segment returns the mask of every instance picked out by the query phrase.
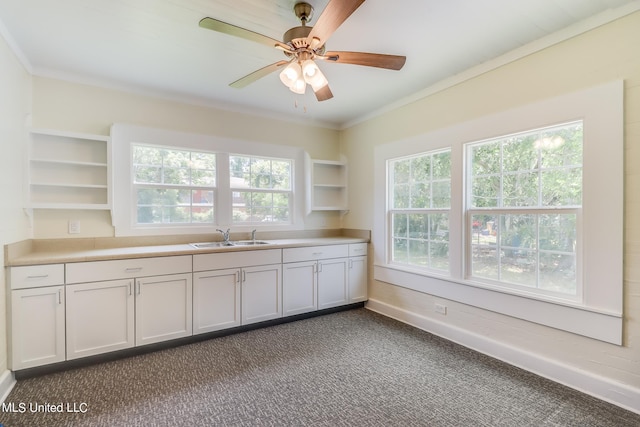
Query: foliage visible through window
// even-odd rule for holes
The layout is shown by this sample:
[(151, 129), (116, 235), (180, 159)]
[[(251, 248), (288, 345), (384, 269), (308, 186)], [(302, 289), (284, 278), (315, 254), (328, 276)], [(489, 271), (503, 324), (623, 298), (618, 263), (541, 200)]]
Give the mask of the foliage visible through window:
[(141, 145), (132, 145), (134, 188), (137, 211), (137, 224), (165, 224), (214, 223), (215, 169), (216, 156), (212, 153), (199, 152)]
[(583, 132), (582, 121), (467, 145), (467, 151), (470, 180), (468, 187), (469, 227), (469, 240), (471, 244), (471, 276), (550, 292), (576, 295), (578, 283), (576, 264), (577, 226), (582, 200), (582, 154)]
[(389, 183), (389, 209), (391, 225), (392, 249), (391, 262), (446, 271), (449, 271), (449, 213), (451, 197), (451, 156), (450, 149), (406, 158), (391, 160), (388, 165)]
[(233, 155), (229, 157), (230, 176), (233, 201), (232, 214), (234, 223), (291, 223), (292, 187), (291, 183), (292, 177), (292, 161), (284, 159), (272, 159)]

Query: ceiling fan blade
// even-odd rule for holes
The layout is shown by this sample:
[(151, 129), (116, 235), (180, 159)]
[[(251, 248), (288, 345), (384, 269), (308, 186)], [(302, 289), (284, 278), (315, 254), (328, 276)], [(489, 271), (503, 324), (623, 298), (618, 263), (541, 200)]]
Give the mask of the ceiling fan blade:
[(199, 26), (203, 28), (208, 29), (248, 40), (266, 45), (272, 47), (277, 47), (287, 51), (291, 50), (291, 47), (277, 40), (261, 34), (227, 23), (212, 18), (206, 17), (199, 22)]
[(404, 65), (406, 61), (406, 57), (404, 56), (381, 54), (357, 52), (334, 51), (330, 52), (326, 52), (321, 58), (330, 61), (341, 63), (358, 65), (375, 67), (394, 70), (400, 70)]
[(326, 85), (314, 91), (315, 94), (318, 101), (324, 101), (332, 98), (333, 96), (328, 84), (326, 84)]
[(280, 67), (289, 64), (289, 61), (282, 60), (264, 67), (251, 73), (232, 83), (229, 86), (236, 88), (243, 88), (250, 84), (271, 73), (275, 71)]
[(341, 24), (366, 0), (330, 0), (326, 7), (313, 27), (307, 38), (307, 43), (313, 50), (325, 44), (328, 39)]

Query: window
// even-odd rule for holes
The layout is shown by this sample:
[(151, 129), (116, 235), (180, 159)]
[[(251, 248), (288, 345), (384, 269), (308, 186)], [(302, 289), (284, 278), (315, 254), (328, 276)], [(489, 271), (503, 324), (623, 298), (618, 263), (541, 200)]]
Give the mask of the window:
[(292, 220), (290, 215), (292, 199), (291, 185), (292, 169), (292, 161), (284, 159), (274, 159), (231, 155), (229, 159), (230, 179), (232, 194), (233, 224), (270, 223), (288, 223)]
[(580, 287), (577, 265), (578, 227), (582, 204), (582, 178), (583, 122), (578, 121), (557, 126), (531, 131), (467, 145), (467, 173), (470, 178), (467, 185), (468, 229), (467, 240), (471, 253), (467, 277), (512, 286), (521, 286), (540, 293), (557, 293), (567, 296), (578, 296)]
[(406, 158), (396, 159), (389, 161), (389, 204), (391, 239), (392, 243), (391, 262), (415, 267), (449, 271), (449, 213), (451, 194), (450, 183), (451, 155), (450, 150), (422, 154)]
[(181, 132), (117, 123), (111, 127), (111, 165), (113, 186), (108, 189), (112, 192), (112, 219), (116, 236), (170, 235), (181, 234), (213, 234), (217, 228), (231, 228), (233, 232), (249, 232), (255, 229), (277, 231), (304, 229), (305, 213), (304, 196), (305, 178), (303, 165), (305, 161), (304, 149), (298, 147), (224, 138), (209, 135)]
[[(622, 342), (623, 276), (623, 178), (624, 158), (623, 135), (623, 82), (617, 81), (515, 108), (403, 140), (378, 145), (375, 149), (374, 216), (374, 278), (380, 281), (615, 344)], [(426, 175), (427, 164), (443, 153), (450, 153), (448, 185), (444, 175)], [(450, 188), (449, 205), (433, 194), (435, 184)], [(434, 257), (433, 248), (447, 244), (448, 256)], [(447, 241), (440, 240), (446, 228)]]
[(216, 166), (216, 154), (133, 144), (132, 148), (133, 186), (135, 196), (136, 216), (136, 224), (171, 224), (214, 223), (215, 176)]

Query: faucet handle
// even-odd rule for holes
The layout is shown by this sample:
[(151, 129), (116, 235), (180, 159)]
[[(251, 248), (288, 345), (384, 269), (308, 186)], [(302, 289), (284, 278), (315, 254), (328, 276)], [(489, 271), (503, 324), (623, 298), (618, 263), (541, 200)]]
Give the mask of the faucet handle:
[(251, 238), (252, 240), (256, 240), (256, 232), (257, 230), (255, 229), (253, 230), (252, 230), (251, 234)]

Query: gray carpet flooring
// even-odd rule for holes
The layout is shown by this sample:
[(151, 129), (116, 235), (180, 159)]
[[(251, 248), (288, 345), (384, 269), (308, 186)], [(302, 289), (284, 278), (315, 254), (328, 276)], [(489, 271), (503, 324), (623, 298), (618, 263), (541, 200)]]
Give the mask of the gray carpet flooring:
[[(0, 412), (0, 422), (5, 427), (30, 426), (582, 426), (640, 426), (640, 416), (365, 309), (347, 311), (251, 331), (101, 364), (19, 381), (4, 403), (25, 406), (25, 413)], [(30, 405), (47, 405), (86, 411), (57, 413), (44, 410), (31, 412)]]

